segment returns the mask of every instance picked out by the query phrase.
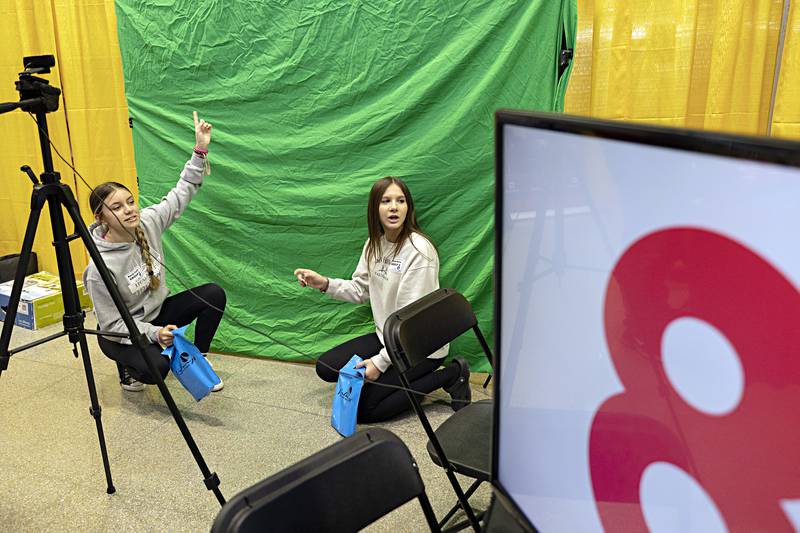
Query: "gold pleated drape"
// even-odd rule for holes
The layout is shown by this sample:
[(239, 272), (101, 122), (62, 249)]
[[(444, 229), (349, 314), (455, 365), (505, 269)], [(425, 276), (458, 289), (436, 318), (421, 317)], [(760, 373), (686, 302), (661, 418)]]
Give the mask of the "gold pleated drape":
[[(47, 115), (50, 137), (56, 148), (82, 175), (92, 186), (111, 179), (127, 185), (136, 193), (136, 177), (126, 101), (113, 0), (76, 1), (68, 0), (0, 0), (0, 18), (3, 22), (3, 45), (0, 49), (0, 102), (20, 100), (14, 86), (22, 67), (22, 56), (51, 54), (56, 56), (56, 66), (51, 73), (42, 76), (64, 91), (59, 110)], [(18, 170), (22, 164), (29, 164), (38, 175), (43, 168), (36, 124), (27, 113), (17, 110), (0, 116), (0, 129), (4, 137), (0, 145), (0, 255), (20, 252), (30, 208), (31, 181)], [(40, 269), (57, 272), (49, 216), (46, 208), (40, 220), (34, 250), (38, 254)], [(61, 175), (62, 181), (72, 188), (87, 224), (92, 219), (88, 206), (89, 190), (65, 163), (53, 152), (54, 167)], [(71, 250), (76, 274), (80, 276), (87, 263), (85, 247), (79, 241), (72, 241)], [(67, 222), (67, 231), (72, 232), (72, 224)]]
[(800, 74), (800, 22), (796, 0), (791, 5), (789, 26), (785, 40), (772, 124), (769, 120), (785, 0), (692, 0), (656, 2), (649, 0), (578, 0), (578, 30), (574, 66), (565, 101), (565, 112), (575, 114), (746, 134), (798, 135), (800, 93), (797, 88)]

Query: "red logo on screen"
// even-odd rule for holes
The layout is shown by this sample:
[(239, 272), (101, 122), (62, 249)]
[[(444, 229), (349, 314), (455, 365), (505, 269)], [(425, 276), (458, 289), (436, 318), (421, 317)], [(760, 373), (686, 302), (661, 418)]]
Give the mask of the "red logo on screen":
[[(625, 391), (606, 400), (595, 415), (590, 434), (590, 468), (595, 500), (603, 526), (608, 531), (648, 531), (640, 501), (640, 484), (644, 468), (655, 462), (669, 462), (693, 477), (712, 499), (730, 531), (794, 531), (779, 502), (800, 497), (800, 293), (775, 267), (751, 250), (726, 237), (706, 230), (682, 228), (655, 232), (636, 242), (625, 252), (613, 270), (607, 289), (604, 314), (606, 336), (611, 357)], [(708, 322), (724, 334), (736, 351), (744, 372), (744, 392), (738, 405), (729, 414), (714, 416), (695, 410), (673, 389), (665, 373), (661, 355), (662, 335), (671, 322), (685, 316)]]

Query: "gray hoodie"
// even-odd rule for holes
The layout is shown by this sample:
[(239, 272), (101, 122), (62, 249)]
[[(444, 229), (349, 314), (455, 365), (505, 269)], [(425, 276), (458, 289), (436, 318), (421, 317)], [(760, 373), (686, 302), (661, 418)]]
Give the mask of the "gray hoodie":
[[(155, 291), (148, 290), (149, 276), (139, 248), (134, 242), (114, 243), (104, 239), (107, 228), (97, 223), (92, 224), (89, 229), (104, 261), (115, 281), (121, 295), (139, 330), (153, 342), (157, 342), (157, 334), (161, 327), (149, 324), (159, 313), (168, 293), (164, 270), (160, 263), (164, 261), (161, 235), (183, 212), (202, 184), (203, 159), (195, 155), (186, 163), (176, 186), (157, 204), (140, 210), (140, 225), (149, 242), (153, 271), (162, 281)], [(127, 329), (94, 263), (90, 262), (83, 275), (83, 280), (93, 302), (100, 330), (127, 333)], [(109, 340), (131, 345), (129, 338), (105, 337)]]

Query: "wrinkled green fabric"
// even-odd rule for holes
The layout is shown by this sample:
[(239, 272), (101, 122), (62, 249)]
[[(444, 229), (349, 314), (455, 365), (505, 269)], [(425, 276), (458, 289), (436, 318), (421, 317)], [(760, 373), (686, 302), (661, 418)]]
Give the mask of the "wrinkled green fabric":
[[(411, 187), (421, 225), (439, 247), (441, 286), (457, 288), (472, 302), (482, 328), (491, 344), (493, 308), (494, 111), (499, 108), (550, 110), (557, 106), (557, 62), (562, 20), (560, 0), (499, 1), (397, 0), (221, 1), (116, 0), (116, 8), (142, 205), (154, 202), (171, 187), (193, 144), (192, 109), (214, 125), (210, 156), (212, 173), (187, 212), (164, 237), (169, 286), (174, 291), (183, 290), (176, 277), (191, 286), (213, 281), (225, 287), (229, 302), (212, 350), (295, 360), (312, 360), (332, 346), (373, 330), (369, 307), (332, 301), (315, 290), (301, 289), (292, 274), (295, 267), (307, 267), (333, 277), (350, 277), (366, 237), (366, 201), (372, 182), (386, 175), (401, 176)], [(455, 342), (450, 353), (468, 356), (476, 370), (489, 369), (477, 342), (471, 334)], [(233, 318), (259, 331), (254, 332), (234, 323)]]

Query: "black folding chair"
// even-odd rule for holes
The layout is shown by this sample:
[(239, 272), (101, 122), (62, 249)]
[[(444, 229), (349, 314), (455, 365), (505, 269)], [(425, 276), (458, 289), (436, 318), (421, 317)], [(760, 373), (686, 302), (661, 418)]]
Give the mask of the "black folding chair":
[[(478, 531), (481, 515), (476, 515), (467, 500), (482, 482), (491, 480), (491, 449), (493, 410), (491, 400), (484, 400), (470, 404), (453, 414), (434, 432), (421, 406), (417, 396), (407, 391), (407, 395), (429, 439), (427, 449), (434, 463), (444, 468), (459, 501), (440, 522), (440, 527), (444, 527), (460, 506), (466, 514), (469, 521), (452, 526), (456, 530), (468, 524)], [(474, 331), (491, 365), (493, 361), (491, 352), (478, 326), (476, 317), (468, 301), (454, 289), (443, 288), (433, 292), (397, 311), (388, 317), (384, 327), (384, 339), (389, 356), (399, 375), (401, 382), (407, 390), (411, 387), (406, 374), (413, 367), (434, 352), (470, 329)], [(456, 479), (454, 471), (475, 480), (465, 493)]]
[(377, 427), (359, 432), (248, 488), (236, 495), (223, 506), (212, 527), (212, 533), (221, 533), (331, 531), (358, 531), (393, 510), (414, 498), (418, 499), (431, 531), (440, 531), (416, 464), (405, 444), (391, 432)]

